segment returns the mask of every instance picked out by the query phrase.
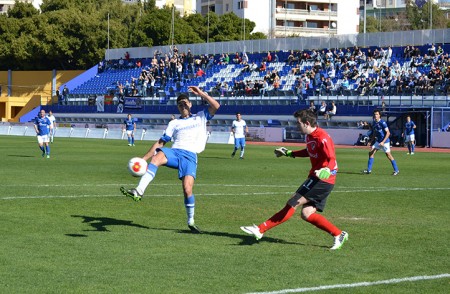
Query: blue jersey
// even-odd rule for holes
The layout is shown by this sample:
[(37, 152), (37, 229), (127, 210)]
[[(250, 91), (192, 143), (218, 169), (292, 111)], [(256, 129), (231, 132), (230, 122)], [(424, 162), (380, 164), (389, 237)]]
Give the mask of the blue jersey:
[(410, 121), (405, 123), (405, 135), (412, 135), (416, 133), (414, 133), (414, 129), (415, 123), (413, 121)]
[(134, 119), (132, 118), (130, 119), (128, 119), (124, 120), (124, 124), (126, 125), (126, 130), (129, 131), (133, 131), (134, 129)]
[(51, 124), (51, 122), (48, 117), (41, 117), (39, 116), (35, 118), (35, 122), (33, 123), (37, 126), (39, 134), (38, 132), (38, 135), (42, 136), (44, 135), (48, 135)]
[[(382, 141), (386, 135), (386, 129), (388, 129), (387, 123), (383, 120), (381, 120), (377, 122), (374, 119), (372, 127), (373, 133), (378, 143)], [(386, 143), (390, 142), (390, 140), (388, 137), (385, 142)]]

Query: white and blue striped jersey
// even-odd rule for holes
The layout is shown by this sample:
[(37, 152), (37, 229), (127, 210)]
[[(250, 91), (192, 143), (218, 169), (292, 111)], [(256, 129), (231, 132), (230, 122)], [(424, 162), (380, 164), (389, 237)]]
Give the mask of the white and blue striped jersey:
[(181, 149), (196, 153), (202, 152), (205, 148), (207, 137), (207, 122), (213, 117), (206, 108), (205, 110), (201, 111), (186, 118), (180, 118), (170, 121), (161, 139), (165, 142), (169, 142), (173, 138), (173, 143), (172, 148)]
[(246, 124), (245, 120), (241, 119), (240, 121), (236, 120), (233, 121), (232, 125), (232, 129), (234, 129), (234, 137), (237, 138), (245, 138), (245, 134)]

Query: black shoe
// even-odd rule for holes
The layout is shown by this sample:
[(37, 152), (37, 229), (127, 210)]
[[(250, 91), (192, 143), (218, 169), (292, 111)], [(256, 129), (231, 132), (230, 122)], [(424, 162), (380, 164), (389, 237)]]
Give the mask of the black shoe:
[(231, 155), (232, 159), (235, 155), (235, 152), (234, 151)]

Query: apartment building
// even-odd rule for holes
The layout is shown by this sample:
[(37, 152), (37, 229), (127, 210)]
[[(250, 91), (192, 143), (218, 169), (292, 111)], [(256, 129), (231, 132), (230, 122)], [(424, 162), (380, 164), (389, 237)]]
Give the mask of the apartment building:
[(270, 38), (276, 38), (292, 36), (317, 36), (343, 34), (353, 34), (358, 33), (359, 27), (359, 14), (360, 0), (197, 0), (197, 11), (204, 15), (209, 11), (212, 11), (219, 15), (233, 12), (238, 16), (242, 18), (246, 18), (256, 23), (255, 32), (261, 32), (265, 34)]

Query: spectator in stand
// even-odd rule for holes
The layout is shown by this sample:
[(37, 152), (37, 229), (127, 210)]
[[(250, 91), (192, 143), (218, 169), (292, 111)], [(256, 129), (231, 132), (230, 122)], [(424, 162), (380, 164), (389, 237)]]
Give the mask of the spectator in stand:
[(123, 58), (121, 57), (118, 62), (118, 69), (123, 69), (125, 63), (124, 62)]
[(318, 112), (316, 113), (319, 115), (323, 115), (324, 117), (327, 111), (327, 105), (325, 101), (323, 101), (322, 100), (321, 105)]
[(272, 56), (270, 52), (270, 50), (267, 54), (267, 55), (265, 59), (266, 62), (270, 63), (272, 60)]
[(124, 57), (127, 62), (130, 60), (130, 55), (128, 51), (124, 54)]
[(262, 86), (259, 90), (260, 96), (262, 97), (263, 95), (264, 97), (267, 92), (269, 87), (267, 80), (263, 80), (262, 82)]
[(201, 69), (203, 68), (199, 68), (196, 73), (196, 77), (201, 77), (207, 74)]
[(263, 61), (257, 70), (257, 71), (262, 72), (266, 72), (266, 62)]
[(248, 56), (245, 51), (244, 53), (243, 51), (242, 62), (244, 64), (248, 64), (249, 60)]
[(278, 63), (279, 62), (279, 58), (276, 52), (275, 51), (273, 61), (274, 63)]
[(365, 94), (367, 83), (364, 77), (363, 76), (360, 80), (360, 81), (357, 88), (356, 87), (357, 94), (361, 96)]
[(329, 120), (333, 117), (332, 116), (336, 115), (337, 110), (334, 100), (333, 102), (332, 100), (331, 105), (328, 109), (324, 115), (324, 119)]
[(64, 104), (64, 105), (68, 105), (68, 100), (69, 90), (65, 84), (62, 92), (62, 100)]
[(194, 57), (193, 53), (192, 53), (190, 48), (188, 48), (188, 52), (186, 58), (187, 63), (187, 67), (188, 73), (194, 73)]
[(310, 105), (308, 109), (313, 112), (313, 113), (317, 115), (317, 111), (315, 105), (314, 106), (314, 101), (310, 101)]
[(233, 59), (233, 63), (238, 64), (240, 64), (242, 61), (242, 59), (239, 53), (240, 52), (236, 52), (234, 57)]
[(343, 95), (347, 93), (350, 87), (350, 85), (347, 77), (344, 76), (343, 80), (340, 85), (338, 90), (338, 94), (343, 96)]

